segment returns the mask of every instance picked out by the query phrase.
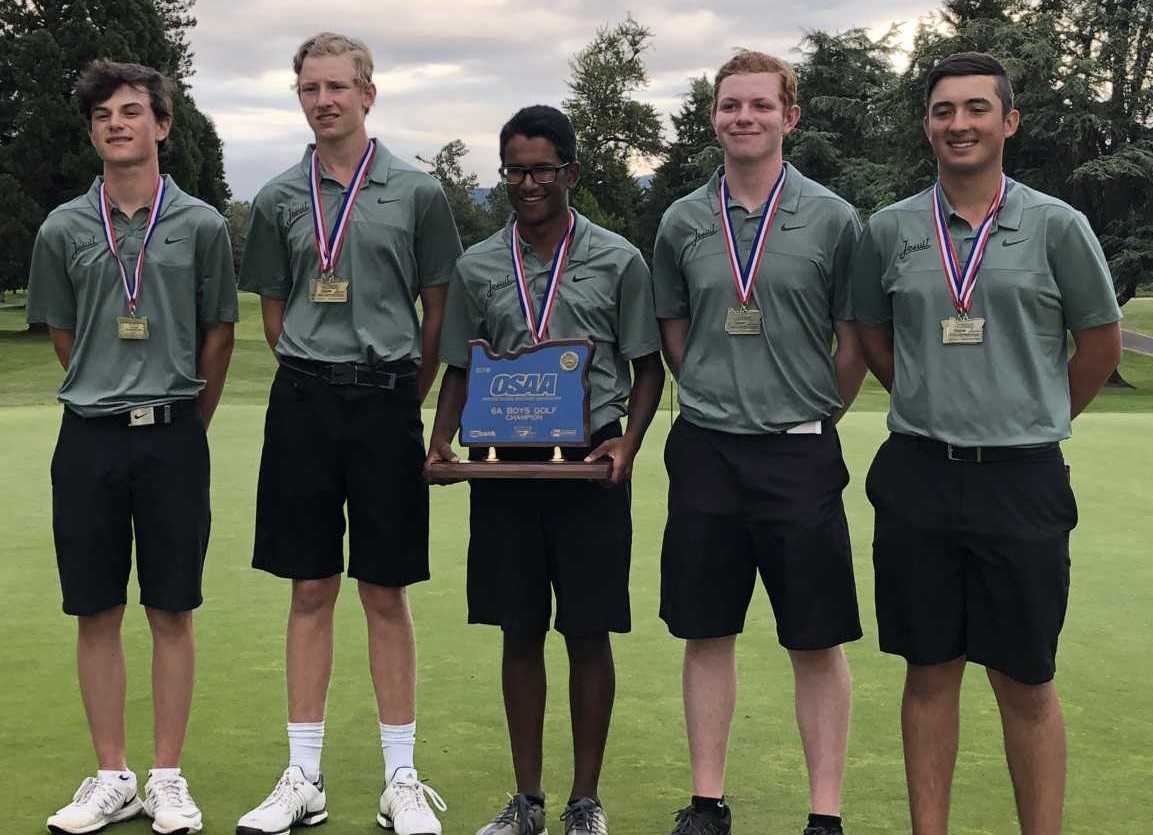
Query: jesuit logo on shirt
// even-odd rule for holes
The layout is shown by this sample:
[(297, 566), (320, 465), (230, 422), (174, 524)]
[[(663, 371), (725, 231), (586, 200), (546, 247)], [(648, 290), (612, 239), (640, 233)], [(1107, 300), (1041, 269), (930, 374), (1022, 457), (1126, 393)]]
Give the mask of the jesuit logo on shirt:
[(902, 249), (897, 258), (904, 259), (916, 252), (927, 250), (931, 248), (930, 238), (928, 237), (917, 243), (912, 243), (906, 239), (902, 243)]
[(515, 284), (515, 279), (510, 275), (506, 275), (506, 279), (499, 281), (490, 281), (487, 293), (487, 297), (490, 298), (497, 292), (512, 286)]
[(719, 227), (713, 225), (707, 228), (694, 231), (692, 238), (689, 243), (690, 246), (695, 246), (705, 239), (715, 235), (719, 232)]
[(309, 202), (298, 202), (288, 204), (285, 209), (285, 228), (291, 227), (299, 218), (311, 212), (311, 208)]
[(73, 249), (73, 258), (85, 251), (98, 245), (98, 242), (94, 234), (90, 239), (72, 239)]

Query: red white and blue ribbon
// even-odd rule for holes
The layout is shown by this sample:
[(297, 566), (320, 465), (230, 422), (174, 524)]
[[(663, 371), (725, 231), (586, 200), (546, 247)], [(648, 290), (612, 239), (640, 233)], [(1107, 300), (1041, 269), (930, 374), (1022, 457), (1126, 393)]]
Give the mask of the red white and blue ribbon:
[(315, 241), (322, 275), (331, 275), (335, 270), (350, 224), (353, 206), (374, 160), (376, 149), (376, 141), (370, 140), (341, 203), (331, 232), (327, 232), (320, 186), (319, 160), (315, 146), (310, 157), (310, 195), (313, 212)]
[(576, 220), (575, 212), (570, 209), (569, 223), (566, 233), (558, 243), (554, 253), (544, 293), (541, 300), (539, 311), (535, 309), (534, 302), (526, 275), (521, 251), (518, 222), (514, 220), (510, 237), (510, 246), (518, 296), (526, 322), (534, 343), (539, 343), (547, 338), (548, 324), (554, 309), (557, 294), (567, 262), (569, 252), (574, 235)]
[(932, 205), (936, 240), (947, 282), (954, 306), (958, 313), (965, 317), (971, 308), (973, 291), (989, 239), (996, 226), (995, 219), (1000, 209), (1007, 187), (1007, 178), (1002, 173), (997, 191), (985, 214), (983, 221), (978, 228), (974, 242), (963, 267), (959, 263), (956, 251), (948, 228), (948, 221), (939, 183), (933, 188)]
[(136, 261), (130, 284), (128, 272), (118, 252), (115, 229), (113, 225), (111, 205), (107, 193), (105, 182), (101, 182), (99, 190), (99, 207), (101, 220), (109, 250), (117, 264), (119, 269), (130, 315), (135, 316), (137, 305), (141, 290), (145, 251), (154, 232), (161, 212), (166, 186), (164, 178), (159, 175), (144, 235)]
[(779, 175), (771, 190), (751, 245), (748, 261), (742, 264), (736, 242), (737, 238), (728, 210), (730, 195), (725, 175), (720, 176), (719, 195), (723, 231), (732, 274), (738, 297), (742, 306), (747, 306), (752, 296), (758, 269), (762, 259), (766, 241), (782, 197), (786, 178), (787, 167), (782, 165)]

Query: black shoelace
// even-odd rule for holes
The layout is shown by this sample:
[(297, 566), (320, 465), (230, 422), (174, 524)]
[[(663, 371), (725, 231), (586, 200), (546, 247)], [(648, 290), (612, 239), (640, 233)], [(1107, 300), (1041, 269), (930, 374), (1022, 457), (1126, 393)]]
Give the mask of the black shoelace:
[(518, 835), (535, 835), (531, 819), (531, 803), (526, 795), (518, 793), (511, 798), (506, 806), (496, 818), (493, 823), (518, 824)]
[(675, 815), (676, 827), (671, 835), (722, 835), (726, 831), (720, 820), (711, 815), (699, 812), (692, 806), (679, 810)]
[(597, 804), (589, 799), (582, 799), (567, 805), (560, 817), (565, 826), (566, 831), (574, 829), (594, 832), (595, 813), (598, 808)]

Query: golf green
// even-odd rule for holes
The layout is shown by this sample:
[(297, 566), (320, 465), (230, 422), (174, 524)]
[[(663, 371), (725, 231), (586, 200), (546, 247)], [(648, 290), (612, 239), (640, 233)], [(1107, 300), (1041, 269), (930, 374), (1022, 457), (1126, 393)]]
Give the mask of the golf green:
[[(1080, 505), (1080, 524), (1073, 536), (1073, 592), (1057, 665), (1069, 731), (1068, 833), (1109, 830), (1120, 820), (1153, 820), (1153, 677), (1148, 644), (1153, 631), (1153, 528), (1148, 511), (1153, 413), (1091, 413), (1079, 419), (1066, 449)], [(286, 761), (283, 644), (288, 585), (249, 568), (263, 408), (240, 396), (224, 403), (212, 426), (214, 532), (207, 563), (205, 604), (197, 616), (199, 659), (197, 689), (184, 766), (205, 814), (206, 832), (231, 833), (238, 816), (265, 797)], [(0, 833), (34, 833), (95, 766), (74, 677), (74, 622), (61, 613), (52, 544), (48, 467), (60, 415), (56, 405), (0, 407), (0, 447), (6, 486), (3, 500), (4, 558), (0, 565), (0, 666), (6, 673), (0, 692), (0, 772), (11, 778)], [(432, 581), (411, 589), (419, 647), (418, 767), (449, 802), (444, 831), (470, 834), (497, 809), (513, 786), (499, 688), (499, 634), (465, 624), (464, 593), (468, 487), (461, 485), (432, 491)], [(660, 414), (638, 461), (634, 485), (633, 632), (615, 640), (619, 692), (601, 791), (614, 833), (667, 833), (690, 788), (681, 709), (679, 642), (669, 637), (657, 617), (658, 555), (667, 487), (660, 454), (670, 417)], [(898, 717), (903, 662), (878, 653), (872, 603), (871, 516), (862, 488), (869, 461), (885, 432), (881, 411), (850, 412), (839, 428), (853, 481), (846, 493), (866, 637), (849, 648), (855, 699), (844, 805), (847, 833), (882, 835), (908, 830)], [(740, 688), (727, 781), (738, 833), (800, 833), (807, 808), (805, 771), (793, 719), (790, 665), (777, 645), (768, 601), (758, 594), (739, 648)], [(331, 817), (324, 830), (331, 835), (371, 834), (382, 773), (363, 622), (353, 588), (345, 589), (338, 612), (336, 666), (330, 693), (325, 761)], [(961, 748), (953, 794), (953, 833), (1017, 832), (995, 705), (981, 670), (971, 666), (964, 690)], [(150, 759), (149, 642), (143, 612), (133, 603), (125, 619), (130, 765), (143, 775)], [(560, 641), (549, 643), (551, 689), (546, 727), (546, 785), (554, 831), (570, 777), (565, 659)], [(50, 402), (40, 385), (16, 369), (23, 402)], [(114, 826), (120, 835), (144, 835), (146, 821)]]

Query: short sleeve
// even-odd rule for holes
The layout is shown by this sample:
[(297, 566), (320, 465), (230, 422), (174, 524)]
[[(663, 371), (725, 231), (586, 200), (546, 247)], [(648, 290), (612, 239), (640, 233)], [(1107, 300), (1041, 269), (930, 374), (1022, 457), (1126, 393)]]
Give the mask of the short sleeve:
[(652, 282), (656, 317), (663, 319), (688, 319), (690, 314), (687, 285), (681, 268), (680, 247), (674, 236), (675, 223), (671, 219), (671, 212), (666, 212), (658, 230), (654, 248), (653, 260)]
[(849, 209), (847, 218), (838, 237), (833, 259), (831, 305), (831, 313), (833, 321), (850, 321), (854, 319), (852, 300), (851, 272), (854, 256), (861, 233), (861, 224), (856, 209)]
[(55, 230), (51, 224), (45, 223), (39, 230), (34, 245), (29, 276), (27, 310), (28, 323), (45, 324), (53, 328), (71, 330), (75, 328), (77, 308), (76, 295), (68, 274), (68, 268), (63, 236)]
[(660, 333), (656, 318), (651, 274), (640, 253), (636, 251), (625, 267), (620, 277), (618, 301), (618, 352), (627, 359), (633, 360), (659, 351), (661, 346)]
[(419, 218), (416, 232), (415, 249), (419, 273), (419, 287), (424, 288), (449, 283), (455, 263), (463, 251), (459, 235), (447, 198), (438, 183), (428, 190), (423, 210)]
[(196, 266), (198, 277), (197, 316), (199, 324), (212, 325), (223, 322), (237, 322), (238, 318), (237, 291), (230, 238), (227, 225), (223, 218), (217, 215), (211, 228), (202, 229), (197, 241)]
[(1075, 331), (1115, 322), (1121, 319), (1121, 312), (1117, 302), (1112, 278), (1104, 252), (1086, 217), (1081, 212), (1067, 212), (1059, 232), (1046, 236), (1050, 242), (1049, 265), (1061, 295), (1062, 308), (1067, 328)]
[(883, 288), (883, 264), (876, 239), (877, 231), (875, 214), (866, 226), (855, 248), (850, 273), (852, 311), (856, 320), (865, 326), (878, 326), (890, 323), (893, 317), (892, 300)]
[(467, 368), (469, 361), (469, 340), (487, 337), (484, 325), (484, 317), (476, 300), (466, 284), (459, 263), (451, 273), (440, 341), (440, 359), (447, 364), (459, 368)]
[(251, 208), (239, 278), (239, 288), (275, 299), (288, 299), (293, 283), (288, 248), (277, 223), (277, 209), (273, 197), (265, 190), (257, 195)]

